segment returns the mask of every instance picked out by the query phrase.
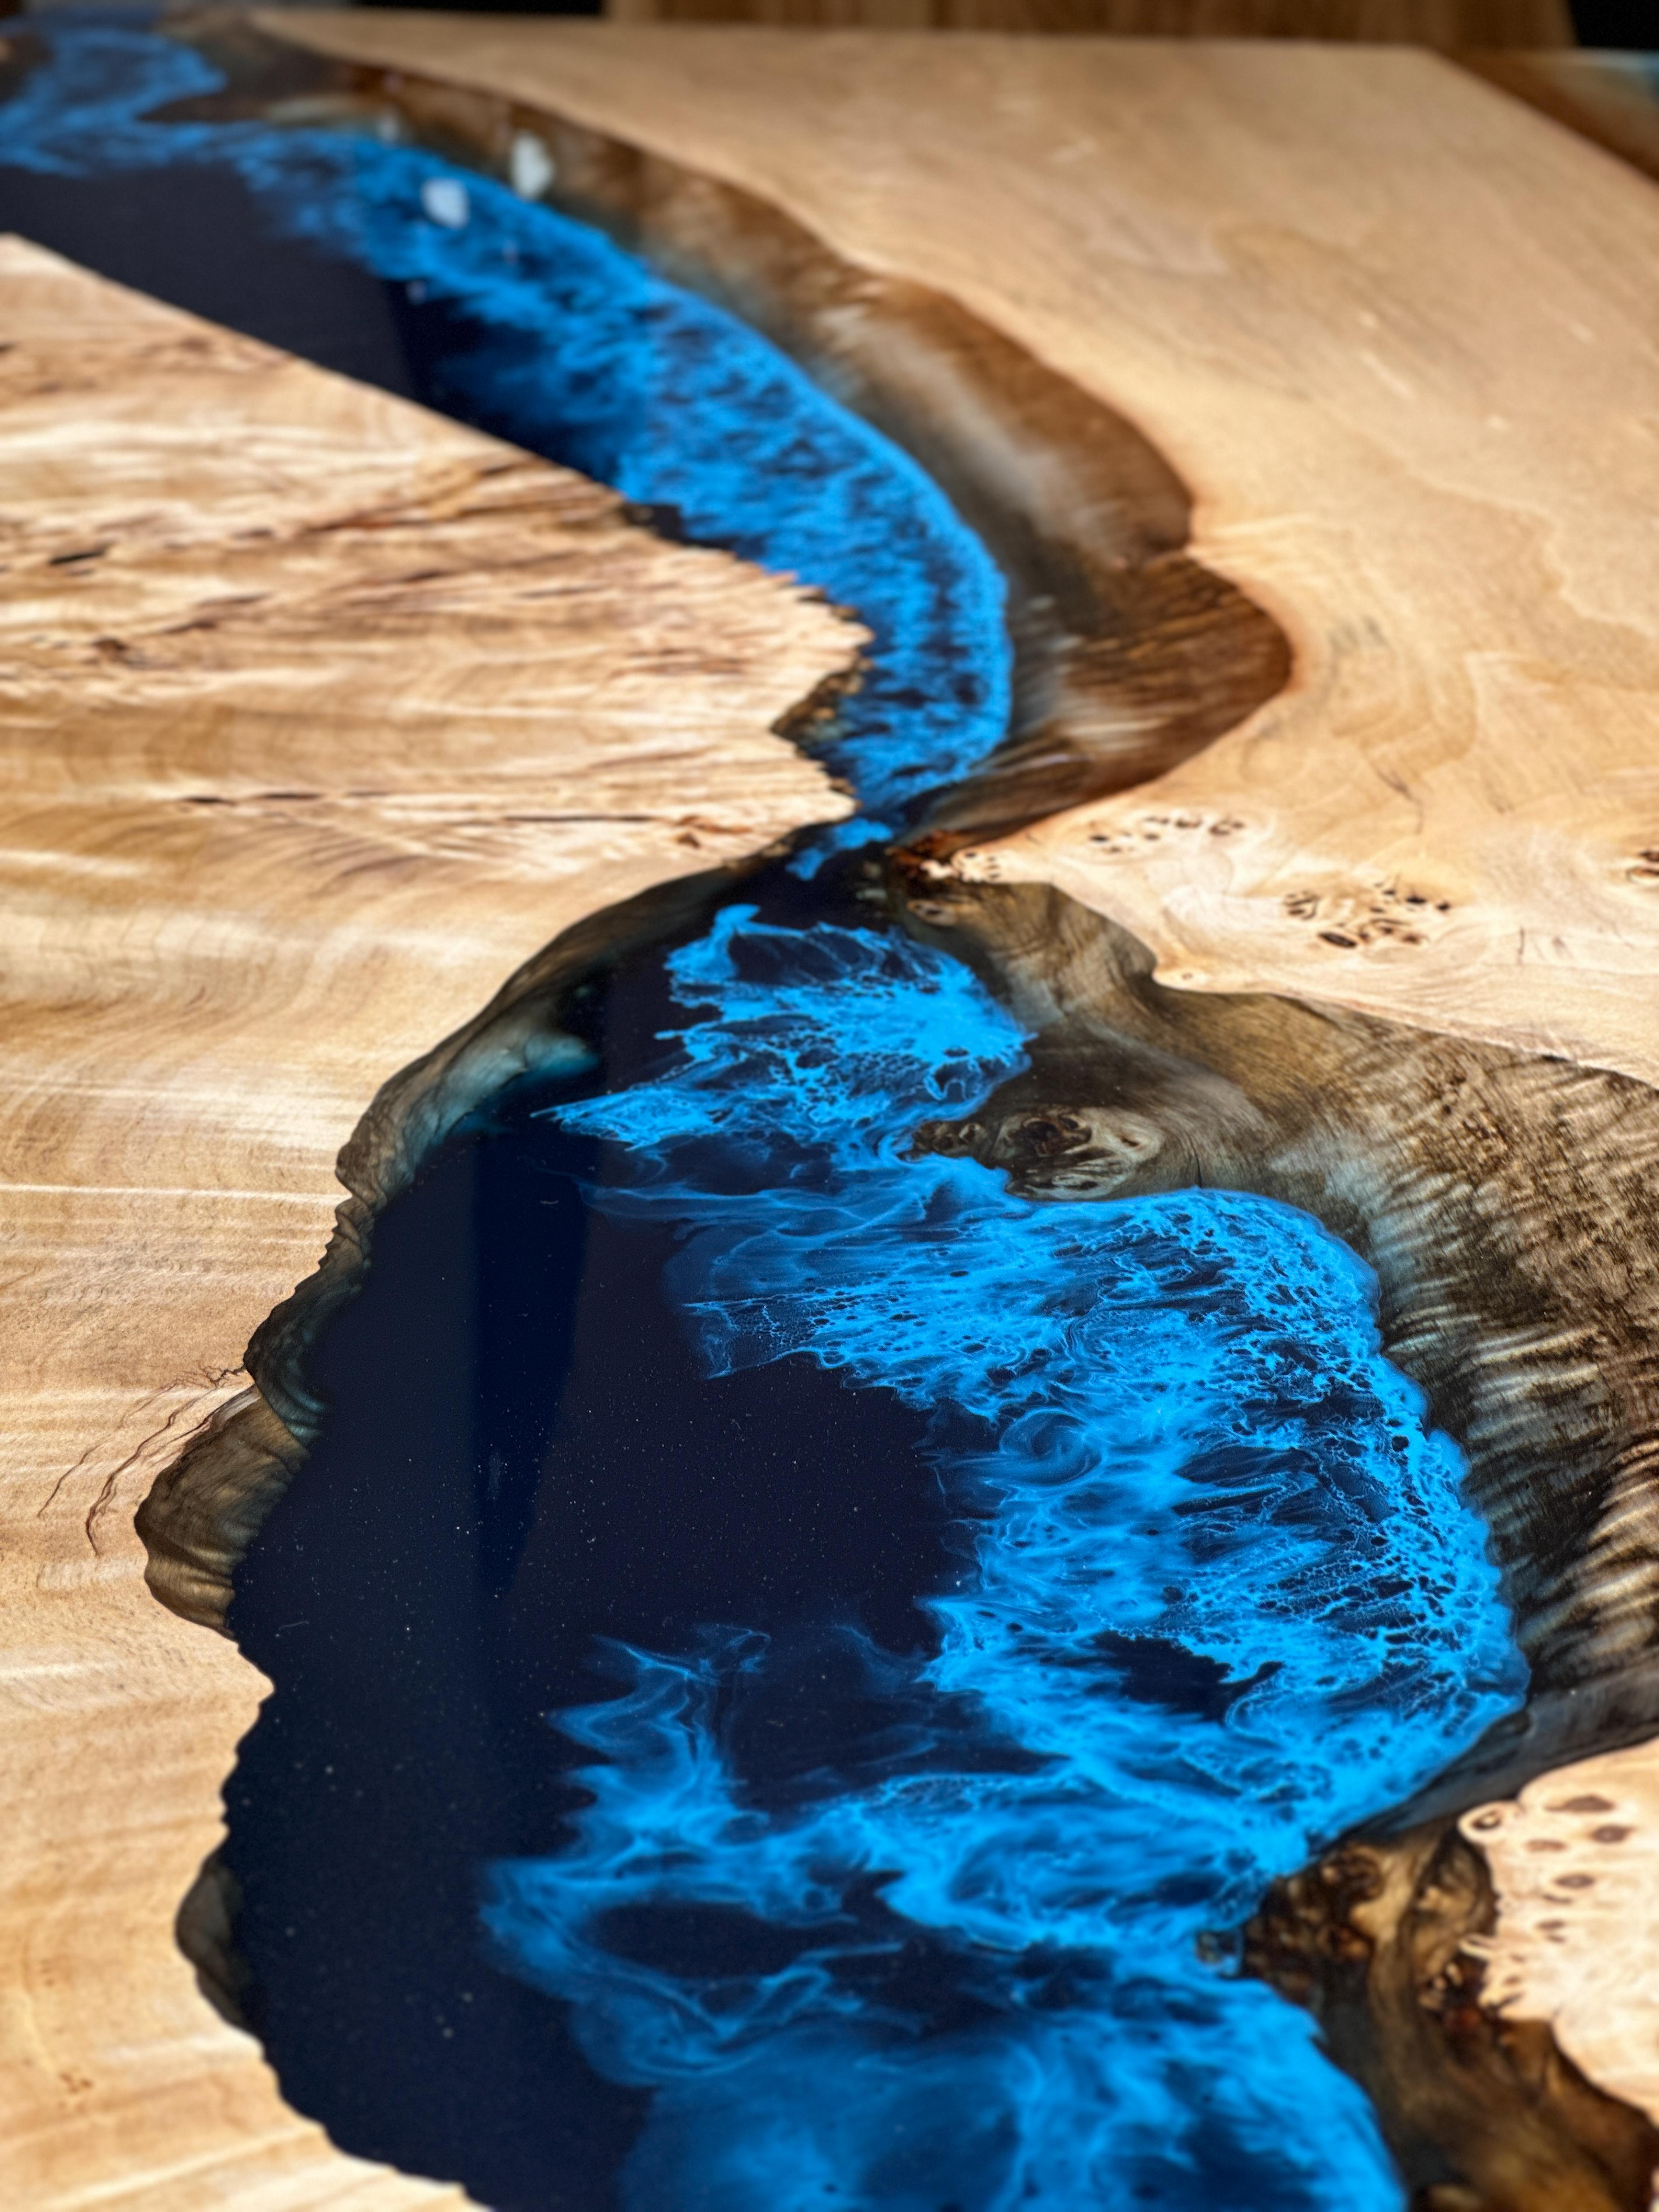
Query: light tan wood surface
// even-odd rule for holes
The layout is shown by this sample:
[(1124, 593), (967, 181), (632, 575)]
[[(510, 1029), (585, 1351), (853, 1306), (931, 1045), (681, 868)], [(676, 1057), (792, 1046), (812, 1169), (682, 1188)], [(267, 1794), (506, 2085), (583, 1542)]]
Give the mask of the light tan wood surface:
[(1486, 2001), (1504, 2012), (1549, 2022), (1559, 2045), (1589, 2077), (1659, 2121), (1659, 2005), (1654, 1995), (1659, 1964), (1659, 1757), (1646, 1745), (1577, 1761), (1537, 1779), (1512, 1798), (1478, 1808), (1463, 1817), (1461, 1829), (1490, 1863), (1500, 1904), (1495, 1930), (1468, 1946), (1486, 1961)]
[(251, 1332), (316, 1262), (339, 1194), (332, 1163), (380, 1084), (480, 1008), (512, 970), (569, 921), (649, 885), (749, 852), (848, 803), (772, 725), (854, 661), (860, 634), (787, 583), (634, 528), (609, 493), (436, 417), (139, 298), (15, 240), (0, 241), (0, 538), (7, 585), (0, 626), (0, 931), (5, 1000), (0, 1085), (0, 1224), (3, 1230), (0, 1832), (0, 2201), (9, 2208), (364, 2208), (461, 2199), (344, 2156), (282, 2102), (255, 2045), (209, 2008), (173, 1938), (173, 1913), (220, 1830), (219, 1790), (266, 1684), (226, 1641), (165, 1611), (146, 1589), (132, 1510), (189, 1431), (233, 1391)]
[(451, 79), (611, 134), (779, 206), (859, 267), (936, 287), (1132, 422), (1173, 464), (1194, 496), (1194, 555), (1270, 611), (1291, 641), (1291, 684), (1243, 726), (1159, 781), (1039, 827), (963, 861), (985, 876), (1050, 879), (1133, 929), (1176, 987), (1305, 996), (1654, 1078), (1659, 1067), (1659, 615), (1652, 590), (1659, 495), (1659, 192), (1617, 160), (1433, 56), (1393, 51), (860, 35), (434, 16), (380, 10), (267, 15), (271, 31), (337, 57)]

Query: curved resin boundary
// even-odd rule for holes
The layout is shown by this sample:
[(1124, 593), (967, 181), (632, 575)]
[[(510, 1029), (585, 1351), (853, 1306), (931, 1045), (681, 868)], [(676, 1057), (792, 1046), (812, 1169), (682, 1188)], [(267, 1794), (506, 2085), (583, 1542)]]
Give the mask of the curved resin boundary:
[[(1588, 1455), (1594, 1478), (1589, 1492), (1600, 1502), (1607, 1499), (1606, 1472), (1611, 1457), (1617, 1482), (1618, 1449), (1616, 1428), (1609, 1434), (1605, 1389), (1572, 1380), (1583, 1369), (1579, 1346), (1558, 1329), (1553, 1333), (1530, 1323), (1523, 1323), (1518, 1345), (1515, 1331), (1481, 1364), (1486, 1370), (1473, 1380), (1486, 1390), (1486, 1401), (1496, 1407), (1500, 1428), (1507, 1419), (1510, 1435), (1537, 1429), (1536, 1417), (1527, 1406), (1516, 1410), (1515, 1401), (1530, 1392), (1534, 1400), (1553, 1388), (1557, 1374), (1563, 1379), (1567, 1400), (1576, 1399), (1583, 1410), (1579, 1421), (1580, 1451)], [(1580, 1689), (1585, 1680), (1606, 1676), (1606, 1634), (1596, 1628), (1592, 1604), (1587, 1615), (1584, 1605), (1577, 1603), (1543, 1625), (1539, 1632), (1567, 1631), (1569, 1651), (1576, 1650), (1575, 1636), (1582, 1645), (1587, 1628), (1592, 1650), (1584, 1675), (1572, 1686)], [(1380, 1260), (1386, 1285), (1411, 1284), (1414, 1262), (1420, 1256), (1409, 1233), (1396, 1248), (1380, 1254)], [(1334, 1191), (1328, 1180), (1321, 1192), (1322, 1211), (1362, 1224), (1369, 1208), (1369, 1194), (1362, 1191), (1357, 1201), (1352, 1190)], [(1258, 1024), (1256, 1042), (1259, 1051), (1270, 1057), (1285, 1042), (1273, 1036), (1270, 1019)], [(1610, 1723), (1607, 1700), (1579, 1698), (1577, 1710), (1582, 1713), (1589, 1705), (1597, 1725), (1604, 1729)], [(1522, 1763), (1540, 1764), (1547, 1749), (1547, 1729), (1541, 1741), (1534, 1725), (1534, 1742), (1518, 1753)], [(1501, 1453), (1501, 1441), (1495, 1434), (1472, 1438), (1482, 1455), (1496, 1463)], [(1643, 1724), (1641, 1717), (1620, 1719), (1615, 1705), (1611, 1722), (1614, 1727), (1637, 1728)], [(1379, 1151), (1387, 1154), (1395, 1148), (1373, 1129), (1365, 1133)], [(1522, 1516), (1516, 1545), (1522, 1559), (1530, 1538)], [(1521, 1487), (1526, 1475), (1510, 1471), (1507, 1487), (1511, 1497)], [(1630, 1478), (1639, 1482), (1642, 1473), (1638, 1453), (1629, 1468)], [(1408, 1163), (1397, 1161), (1384, 1174), (1409, 1175)], [(1522, 1100), (1520, 1118), (1525, 1121), (1527, 1102)], [(1460, 1386), (1455, 1377), (1450, 1386), (1455, 1397)], [(986, 817), (982, 813), (974, 820), (976, 828)], [(1497, 1086), (1501, 1092), (1505, 1086), (1500, 1075)], [(1642, 1704), (1638, 1695), (1630, 1714)], [(989, 819), (999, 819), (993, 808)], [(1610, 1111), (1619, 1110), (1615, 1101)]]

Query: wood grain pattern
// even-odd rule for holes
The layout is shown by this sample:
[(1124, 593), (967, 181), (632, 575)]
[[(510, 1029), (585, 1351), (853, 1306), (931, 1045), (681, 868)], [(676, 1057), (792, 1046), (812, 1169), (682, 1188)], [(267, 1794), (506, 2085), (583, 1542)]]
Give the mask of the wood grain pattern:
[(7, 732), (0, 851), (7, 1048), (0, 1103), (4, 1158), (3, 1530), (4, 2063), (0, 2195), (15, 2207), (374, 2206), (460, 2201), (459, 2194), (344, 2158), (282, 2103), (254, 2046), (210, 2011), (173, 1941), (173, 1915), (219, 1828), (218, 1790), (264, 1685), (228, 1644), (166, 1612), (145, 1589), (131, 1510), (192, 1427), (232, 1395), (249, 1335), (317, 1259), (338, 1193), (333, 1162), (379, 1085), (467, 1018), (564, 922), (654, 883), (740, 858), (847, 802), (772, 726), (853, 664), (860, 634), (789, 585), (635, 529), (611, 495), (483, 437), (118, 289), (15, 240), (0, 242), (0, 555), (7, 567), (0, 679)]
[[(805, 228), (751, 195), (561, 118), (428, 78), (337, 67), (295, 72), (301, 57), (288, 47), (275, 58), (289, 100), (363, 128), (406, 132), (501, 172), (532, 131), (556, 178), (561, 206), (614, 234), (766, 333), (826, 386), (925, 465), (1001, 568), (1015, 678), (1009, 732), (987, 758), (939, 797), (928, 819), (935, 835), (958, 842), (1145, 781), (1205, 747), (1282, 690), (1291, 672), (1286, 639), (1265, 611), (1191, 556), (1192, 499), (1164, 457), (1123, 417), (932, 288), (874, 275), (843, 260)], [(198, 34), (231, 86), (191, 106), (191, 113), (222, 118), (258, 112), (274, 71), (270, 42), (213, 18)]]
[(780, 33), (374, 13), (267, 16), (272, 32), (341, 58), (442, 76), (576, 120), (767, 200), (859, 268), (935, 288), (1137, 428), (1194, 496), (1193, 556), (1273, 616), (1294, 650), (1291, 685), (1236, 730), (1158, 783), (1034, 830), (969, 862), (989, 877), (1051, 879), (1135, 931), (1178, 988), (1279, 991), (1652, 1077), (1658, 1073), (1659, 631), (1647, 587), (1659, 486), (1659, 339), (1644, 271), (1659, 252), (1659, 194), (1623, 165), (1430, 55), (1328, 49), (925, 40)]
[[(1477, 1946), (1509, 1904), (1498, 1865), (1498, 1899), (1458, 1813), (1571, 1761), (1587, 1748), (1651, 1737), (1659, 1720), (1659, 1365), (1650, 1348), (1659, 1338), (1659, 1096), (1632, 1079), (1281, 999), (1180, 992), (1158, 984), (1142, 945), (1053, 886), (969, 884), (910, 858), (902, 911), (912, 930), (972, 963), (1030, 1035), (1030, 1065), (963, 1120), (922, 1124), (917, 1149), (980, 1159), (1032, 1199), (1073, 1204), (1195, 1187), (1253, 1190), (1316, 1215), (1376, 1270), (1383, 1344), (1468, 1454), (1470, 1494), (1487, 1523), (1532, 1681), (1527, 1709), (1502, 1721), (1410, 1806), (1370, 1822), (1266, 1900), (1244, 1946), (1246, 1967), (1316, 2014), (1332, 2055), (1364, 2084), (1416, 2203), (1445, 2212), (1647, 2212), (1659, 2133), (1632, 2104), (1632, 2065), (1601, 2073), (1608, 2038), (1553, 2039), (1561, 1989), (1522, 1972), (1504, 2009), (1483, 2004)], [(1630, 1986), (1620, 2017), (1640, 2048), (1655, 2041), (1650, 1984)], [(1569, 2023), (1582, 2031), (1606, 1969), (1596, 1970)], [(1651, 1741), (1631, 1755), (1638, 1771), (1655, 1760)], [(1578, 1948), (1589, 1961), (1604, 1919)]]
[[(514, 128), (568, 121), (676, 169), (675, 196), (697, 172), (774, 210), (872, 287), (828, 302), (878, 353), (896, 288), (922, 289), (1125, 428), (1108, 455), (1152, 454), (1180, 506), (1180, 556), (1271, 617), (1294, 650), (1290, 686), (1146, 790), (962, 854), (960, 832), (915, 858), (906, 888), (913, 925), (981, 955), (1044, 1034), (1033, 1076), (970, 1131), (933, 1138), (1040, 1175), (1053, 1127), (1095, 1194), (1137, 1187), (1112, 1120), (1131, 1085), (1160, 1138), (1155, 1176), (1188, 1168), (1310, 1206), (1376, 1261), (1391, 1346), (1468, 1441), (1548, 1697), (1525, 1741), (1488, 1747), (1480, 1789), (1507, 1789), (1591, 1729), (1651, 1729), (1658, 1540), (1652, 1212), (1656, 802), (1651, 315), (1641, 277), (1656, 240), (1651, 191), (1593, 149), (1425, 57), (789, 37), (412, 18), (279, 16), (270, 27), (372, 70), (461, 81)], [(1466, 2156), (1493, 2203), (1621, 2207), (1639, 2201), (1653, 2147), (1641, 2118), (1571, 2075), (1545, 2039), (1491, 2044), (1492, 2063), (1425, 2100), (1414, 1980), (1377, 1936), (1378, 1983), (1334, 2001), (1385, 2004), (1375, 2086), (1410, 2157)], [(284, 1337), (308, 1328), (341, 1278), (325, 1275), (267, 1331), (262, 1370), (288, 1427), (258, 1401), (220, 1420), (150, 1495), (151, 1572), (173, 1602), (214, 1618), (242, 1510), (304, 1427), (305, 1405), (284, 1398)], [(457, 1042), (392, 1086), (353, 1146), (356, 1203), (337, 1259), (417, 1150), (431, 1100), (556, 1036), (558, 997), (599, 949), (576, 933)], [(1533, 2100), (1552, 2161), (1532, 2195), (1516, 2195), (1505, 2142), (1470, 2135), (1471, 2112), (1520, 2112)], [(1063, 441), (1020, 441), (995, 418), (1006, 483), (1068, 505)], [(1443, 1805), (1431, 1845), (1377, 1856), (1407, 1917), (1451, 1846)]]
[(1546, 2016), (1493, 2008), (1483, 1978), (1496, 1905), (1486, 1856), (1449, 1820), (1438, 1820), (1398, 1838), (1348, 1838), (1305, 1873), (1278, 1884), (1245, 1933), (1244, 1966), (1315, 2013), (1329, 2051), (1368, 2089), (1419, 2212), (1650, 2212), (1659, 2134), (1643, 2114), (1610, 2092), (1619, 2075), (1581, 2072), (1574, 2059), (1594, 2054), (1564, 2042)]

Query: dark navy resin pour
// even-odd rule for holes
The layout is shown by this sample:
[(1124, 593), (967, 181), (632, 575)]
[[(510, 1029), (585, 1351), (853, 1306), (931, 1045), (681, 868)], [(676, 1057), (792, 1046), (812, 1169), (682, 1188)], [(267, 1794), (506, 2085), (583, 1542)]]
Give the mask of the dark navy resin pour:
[(259, 126), (141, 119), (216, 82), (199, 58), (148, 35), (91, 22), (62, 31), (7, 110), (0, 214), (98, 266), (514, 436), (856, 610), (874, 635), (871, 672), (832, 741), (866, 814), (747, 884), (703, 936), (634, 963), (574, 1015), (594, 1055), (580, 1083), (505, 1096), (459, 1133), (378, 1224), (366, 1286), (312, 1358), (331, 1409), (320, 1443), (239, 1575), (234, 1627), (276, 1684), (227, 1790), (248, 2008), (292, 2099), (351, 2150), (465, 2184), (499, 2212), (999, 2212), (1148, 2204), (1191, 2212), (1381, 2212), (1402, 2200), (1364, 2098), (1321, 2054), (1309, 2018), (1210, 1960), (1265, 1887), (1352, 1822), (1406, 1796), (1517, 1699), (1522, 1680), (1455, 1451), (1378, 1349), (1370, 1275), (1312, 1221), (1260, 1199), (1209, 1190), (1109, 1205), (1036, 1206), (971, 1162), (907, 1156), (918, 1120), (966, 1111), (1021, 1064), (1024, 1039), (969, 972), (872, 918), (846, 848), (978, 761), (1003, 732), (1009, 667), (995, 572), (927, 478), (751, 333), (571, 222), (412, 149)]

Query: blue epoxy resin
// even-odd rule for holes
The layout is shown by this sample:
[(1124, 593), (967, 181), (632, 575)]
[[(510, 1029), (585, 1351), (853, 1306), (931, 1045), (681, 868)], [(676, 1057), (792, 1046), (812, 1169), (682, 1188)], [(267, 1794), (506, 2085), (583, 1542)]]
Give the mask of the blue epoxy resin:
[[(1109, 1204), (1037, 1206), (972, 1162), (908, 1156), (919, 1120), (967, 1112), (1021, 1065), (1025, 1041), (983, 987), (948, 957), (849, 918), (843, 854), (984, 757), (1005, 732), (1010, 666), (996, 571), (931, 481), (754, 334), (580, 226), (414, 149), (258, 125), (143, 119), (218, 82), (199, 56), (128, 27), (31, 21), (49, 54), (6, 107), (0, 163), (70, 182), (191, 165), (234, 176), (270, 234), (385, 283), (428, 335), (422, 397), (584, 471), (855, 611), (873, 635), (870, 669), (829, 744), (866, 811), (805, 850), (767, 912), (733, 903), (701, 939), (621, 979), (600, 1076), (535, 1127), (479, 1128), (377, 1226), (374, 1274), (315, 1354), (336, 1405), (316, 1451), (239, 1577), (237, 1634), (278, 1683), (227, 1793), (256, 2010), (284, 2084), (351, 2149), (467, 2180), (511, 2212), (557, 2203), (635, 2212), (1394, 2211), (1402, 2197), (1362, 2093), (1321, 2055), (1311, 2019), (1228, 1967), (1225, 1935), (1328, 1838), (1409, 1794), (1518, 1700), (1523, 1680), (1455, 1449), (1379, 1351), (1369, 1273), (1312, 1220), (1261, 1199), (1210, 1190)], [(629, 1402), (647, 1374), (653, 1429)]]
[[(605, 1650), (610, 1697), (556, 1718), (594, 1757), (571, 1843), (550, 1857), (500, 1866), (488, 1917), (505, 1958), (570, 2004), (582, 2050), (605, 2076), (656, 2093), (622, 2186), (629, 2212), (798, 2212), (828, 2203), (891, 2212), (1109, 2206), (1385, 2208), (1401, 2197), (1361, 2094), (1318, 2054), (1310, 2020), (1200, 1959), (1205, 1931), (1228, 1928), (1335, 1832), (1409, 1795), (1515, 1701), (1523, 1680), (1455, 1447), (1425, 1428), (1420, 1395), (1380, 1356), (1370, 1273), (1312, 1220), (1265, 1200), (1214, 1191), (1072, 1207), (1022, 1200), (975, 1163), (903, 1156), (916, 1120), (971, 1109), (1021, 1063), (1021, 1037), (965, 969), (901, 938), (840, 927), (778, 929), (734, 907), (667, 965), (692, 1024), (674, 1033), (675, 1065), (632, 1090), (555, 1111), (560, 1127), (623, 1146), (597, 1201), (616, 1212), (665, 1214), (690, 1236), (668, 1279), (708, 1370), (717, 1375), (802, 1354), (932, 1416), (939, 1481), (962, 1514), (967, 1560), (955, 1593), (930, 1599), (939, 1651), (905, 1667), (843, 1623), (838, 1659), (864, 1668), (884, 1722), (857, 1777), (820, 1771), (782, 1790), (736, 1753), (750, 1708), (783, 1726), (810, 1652), (714, 1620), (694, 1650)], [(683, 1948), (687, 1912), (763, 1923), (772, 1942), (763, 1968), (695, 1972), (652, 1962), (652, 1914)]]
[(253, 191), (273, 234), (296, 237), (407, 289), (412, 301), (453, 318), (431, 377), (435, 404), (665, 512), (687, 537), (790, 574), (854, 612), (872, 634), (871, 666), (823, 748), (829, 763), (854, 779), (868, 814), (893, 816), (923, 793), (960, 778), (997, 744), (1007, 726), (1011, 666), (999, 572), (932, 480), (896, 447), (826, 396), (775, 348), (729, 314), (666, 281), (594, 230), (422, 150), (355, 137), (241, 124), (145, 122), (155, 109), (217, 89), (221, 78), (199, 55), (142, 32), (30, 22), (51, 53), (7, 108), (0, 161), (52, 173), (88, 176), (196, 161), (230, 167)]

